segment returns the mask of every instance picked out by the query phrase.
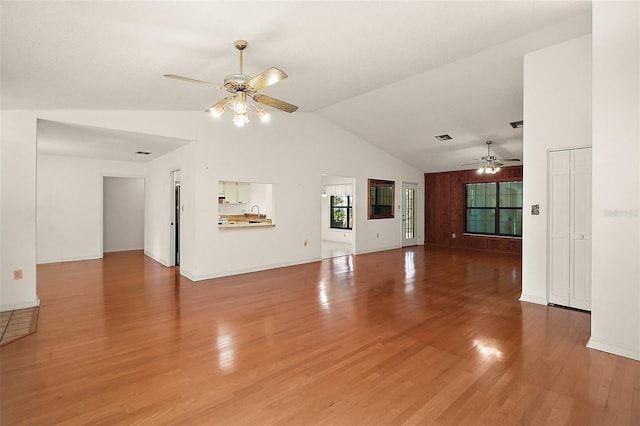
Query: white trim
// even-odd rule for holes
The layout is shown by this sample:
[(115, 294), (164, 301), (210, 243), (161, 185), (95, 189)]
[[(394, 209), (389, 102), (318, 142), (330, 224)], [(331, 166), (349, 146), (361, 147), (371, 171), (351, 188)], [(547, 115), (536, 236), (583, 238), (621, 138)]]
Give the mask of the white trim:
[(52, 259), (42, 260), (37, 262), (38, 265), (43, 264), (57, 263), (64, 262), (70, 262), (79, 261), (94, 260), (101, 259), (104, 257), (101, 255), (92, 255), (90, 256), (74, 257), (68, 258), (64, 258)]
[(181, 268), (181, 275), (195, 282), (199, 281), (237, 275), (268, 270), (317, 262), (322, 261), (321, 257), (314, 257), (314, 258), (299, 262), (290, 263), (288, 262), (261, 266), (249, 268), (245, 268), (217, 273), (202, 275), (195, 275)]
[(40, 302), (39, 298), (36, 298), (35, 301), (29, 302), (25, 302), (17, 304), (9, 305), (0, 307), (0, 312), (10, 311), (15, 310), (30, 308), (39, 306)]
[(157, 262), (161, 264), (166, 267), (171, 267), (170, 262), (169, 263), (166, 259), (154, 256), (153, 254), (148, 252), (145, 249), (144, 251), (144, 255)]
[(605, 352), (624, 357), (640, 361), (640, 351), (623, 348), (605, 343), (594, 338), (592, 336), (587, 343), (586, 347), (593, 349)]
[(524, 302), (532, 303), (546, 306), (548, 303), (546, 297), (542, 297), (533, 295), (529, 295), (522, 293), (520, 299), (519, 297), (519, 301)]

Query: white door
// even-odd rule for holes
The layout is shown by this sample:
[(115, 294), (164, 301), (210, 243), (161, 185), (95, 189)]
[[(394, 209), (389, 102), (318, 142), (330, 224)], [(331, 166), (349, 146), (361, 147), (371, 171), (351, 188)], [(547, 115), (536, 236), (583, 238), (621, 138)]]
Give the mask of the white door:
[(549, 256), (549, 302), (569, 307), (570, 277), (570, 181), (570, 151), (549, 152)]
[(549, 247), (548, 298), (550, 303), (587, 310), (591, 308), (591, 148), (549, 152)]
[(571, 255), (570, 279), (571, 287), (569, 303), (573, 307), (586, 310), (591, 310), (591, 226), (592, 222), (591, 209), (591, 149), (571, 150), (571, 245), (570, 249)]
[(417, 219), (416, 215), (417, 199), (417, 184), (403, 183), (403, 246), (411, 246), (417, 244), (417, 227), (416, 229)]

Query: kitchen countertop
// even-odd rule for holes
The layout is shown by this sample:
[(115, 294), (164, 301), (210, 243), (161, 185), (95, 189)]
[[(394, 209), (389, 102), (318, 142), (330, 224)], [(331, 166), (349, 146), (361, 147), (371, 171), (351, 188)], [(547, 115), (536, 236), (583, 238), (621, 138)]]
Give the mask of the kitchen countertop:
[[(256, 214), (246, 213), (242, 215), (220, 215), (219, 220), (224, 218), (225, 223), (218, 223), (218, 228), (221, 229), (254, 228), (259, 227), (273, 227), (276, 225), (272, 223), (272, 219)], [(250, 223), (250, 221), (254, 221), (260, 219), (260, 223)]]
[(220, 224), (218, 226), (219, 229), (229, 229), (246, 228), (269, 227), (275, 227), (275, 224), (268, 222), (253, 223), (245, 222), (228, 222), (230, 223)]

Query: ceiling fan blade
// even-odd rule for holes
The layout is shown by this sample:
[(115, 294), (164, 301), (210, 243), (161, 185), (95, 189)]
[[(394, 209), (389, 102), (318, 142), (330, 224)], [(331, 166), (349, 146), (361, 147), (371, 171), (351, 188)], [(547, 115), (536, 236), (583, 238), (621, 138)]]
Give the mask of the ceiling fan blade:
[(257, 94), (252, 97), (255, 101), (290, 113), (295, 112), (299, 107), (272, 97), (260, 94)]
[(224, 90), (226, 90), (224, 86), (217, 84), (185, 77), (172, 74), (164, 74), (164, 77), (180, 80), (188, 82), (200, 84)]
[(234, 99), (234, 96), (230, 96), (222, 99), (210, 107), (206, 110), (204, 111), (207, 112), (213, 109), (217, 106), (219, 105), (220, 106), (223, 108), (227, 103), (228, 102)]
[(520, 159), (516, 158), (505, 159), (499, 158), (498, 161), (505, 162), (517, 162), (521, 161)]
[(486, 162), (484, 161), (480, 161), (478, 162), (477, 162), (461, 164), (461, 166), (469, 166), (473, 165), (486, 164)]
[(252, 78), (247, 82), (247, 86), (252, 89), (256, 91), (276, 83), (288, 77), (285, 72), (275, 67), (272, 67)]

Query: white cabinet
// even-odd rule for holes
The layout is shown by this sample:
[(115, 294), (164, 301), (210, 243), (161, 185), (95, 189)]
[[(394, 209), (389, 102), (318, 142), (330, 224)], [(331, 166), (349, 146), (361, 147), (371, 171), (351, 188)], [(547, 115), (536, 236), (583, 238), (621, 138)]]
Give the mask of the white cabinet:
[(549, 152), (549, 249), (548, 298), (550, 303), (587, 310), (591, 310), (591, 148)]
[(236, 202), (241, 204), (244, 203), (246, 204), (249, 203), (250, 188), (250, 184), (247, 182), (237, 182), (237, 200)]
[(219, 181), (219, 196), (224, 198), (223, 204), (245, 204), (249, 203), (250, 187), (250, 183), (246, 182), (224, 181)]

